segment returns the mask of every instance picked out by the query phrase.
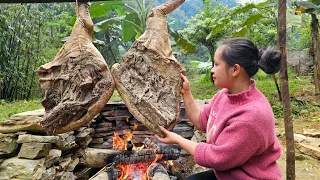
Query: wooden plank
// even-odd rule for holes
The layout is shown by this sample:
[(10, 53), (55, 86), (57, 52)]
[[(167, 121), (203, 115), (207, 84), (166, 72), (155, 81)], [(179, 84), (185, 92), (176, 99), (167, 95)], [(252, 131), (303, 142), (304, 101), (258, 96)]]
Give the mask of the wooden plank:
[[(0, 0), (0, 3), (47, 3), (62, 2), (76, 2), (76, 0)], [(91, 1), (89, 2), (96, 1), (108, 1), (106, 0), (78, 0), (78, 2), (86, 2)]]

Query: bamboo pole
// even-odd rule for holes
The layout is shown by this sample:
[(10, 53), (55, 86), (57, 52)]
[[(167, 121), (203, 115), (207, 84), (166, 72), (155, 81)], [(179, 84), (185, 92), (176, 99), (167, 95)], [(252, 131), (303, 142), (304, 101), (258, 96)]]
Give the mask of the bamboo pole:
[(286, 141), (286, 180), (295, 180), (295, 156), (294, 141), (293, 130), (292, 115), (291, 110), (290, 99), (288, 83), (287, 60), (286, 47), (286, 0), (279, 0), (278, 3), (278, 41), (280, 50), (282, 54), (280, 68), (280, 72), (282, 101), (284, 114), (285, 135)]

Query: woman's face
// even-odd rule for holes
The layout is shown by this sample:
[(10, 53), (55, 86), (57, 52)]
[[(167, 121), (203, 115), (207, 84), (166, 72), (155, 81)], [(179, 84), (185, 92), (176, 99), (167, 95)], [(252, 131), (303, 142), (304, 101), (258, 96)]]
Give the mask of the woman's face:
[(217, 49), (214, 56), (214, 66), (211, 70), (212, 78), (214, 82), (215, 85), (220, 88), (229, 88), (231, 84), (232, 76), (231, 74), (232, 68), (228, 68), (227, 62), (223, 60), (221, 55), (223, 47), (221, 47)]

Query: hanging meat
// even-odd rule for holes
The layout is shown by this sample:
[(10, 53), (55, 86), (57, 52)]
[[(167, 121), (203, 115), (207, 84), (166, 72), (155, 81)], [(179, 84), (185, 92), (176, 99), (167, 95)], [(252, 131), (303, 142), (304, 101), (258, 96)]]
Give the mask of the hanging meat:
[(182, 80), (179, 73), (185, 74), (185, 70), (181, 64), (176, 60), (172, 53), (166, 21), (166, 16), (184, 2), (184, 0), (170, 0), (165, 3), (152, 9), (148, 16), (146, 30), (141, 37), (137, 39), (126, 53), (121, 64), (114, 64), (111, 69), (112, 74), (115, 80), (117, 90), (131, 113), (138, 120), (155, 133), (162, 137), (165, 136), (159, 128), (159, 124), (170, 130), (176, 125), (180, 117), (180, 93), (182, 86)]
[(89, 10), (89, 3), (79, 3), (77, 5), (77, 18), (70, 37), (55, 57), (53, 61), (39, 67), (36, 72), (39, 77), (41, 88), (44, 94), (44, 98), (42, 104), (45, 109), (45, 114), (44, 119), (41, 124), (48, 134), (56, 134), (69, 131), (89, 123), (101, 110), (112, 95), (115, 87), (114, 81), (109, 69), (103, 57), (92, 43), (93, 23), (90, 17)]

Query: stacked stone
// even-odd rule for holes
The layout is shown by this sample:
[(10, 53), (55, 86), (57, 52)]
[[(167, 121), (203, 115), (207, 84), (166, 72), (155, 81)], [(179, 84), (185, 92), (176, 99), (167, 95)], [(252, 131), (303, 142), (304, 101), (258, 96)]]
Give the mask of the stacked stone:
[[(105, 166), (105, 158), (112, 154), (117, 153), (117, 151), (112, 150), (113, 138), (116, 132), (122, 139), (125, 135), (124, 130), (129, 131), (133, 134), (132, 141), (137, 147), (146, 143), (146, 139), (153, 143), (156, 142), (155, 135), (142, 124), (134, 118), (123, 103), (106, 104), (102, 111), (93, 119), (91, 124), (69, 132), (52, 136), (47, 136), (40, 124), (44, 115), (44, 110), (38, 110), (17, 114), (0, 123), (0, 179), (41, 179), (45, 180), (54, 179), (68, 180), (77, 179), (87, 179), (100, 168)], [(193, 134), (193, 127), (188, 121), (186, 117), (184, 108), (182, 103), (181, 112), (181, 120), (175, 127), (173, 131), (186, 138), (191, 138)]]
[[(92, 148), (110, 149), (112, 148), (114, 133), (118, 135), (122, 138), (126, 134), (122, 131), (128, 131), (133, 134), (132, 141), (137, 147), (143, 144), (146, 138), (147, 138), (155, 142), (156, 140), (153, 132), (149, 131), (147, 127), (134, 118), (127, 108), (124, 103), (111, 103), (107, 104), (101, 112), (100, 115), (95, 118), (92, 124), (95, 130), (92, 141), (88, 146)], [(180, 116), (181, 118), (179, 122), (172, 131), (186, 138), (191, 139), (194, 133), (193, 129), (194, 129), (193, 125), (189, 121), (186, 116), (185, 109), (182, 103)]]
[(53, 136), (46, 136), (40, 124), (45, 111), (41, 110), (37, 110), (15, 115), (0, 123), (0, 158), (2, 162), (0, 165), (0, 179), (67, 179), (65, 180), (80, 178), (89, 179), (89, 168), (85, 167), (84, 150), (92, 140), (92, 136), (94, 132), (94, 128), (82, 127), (70, 132)]

